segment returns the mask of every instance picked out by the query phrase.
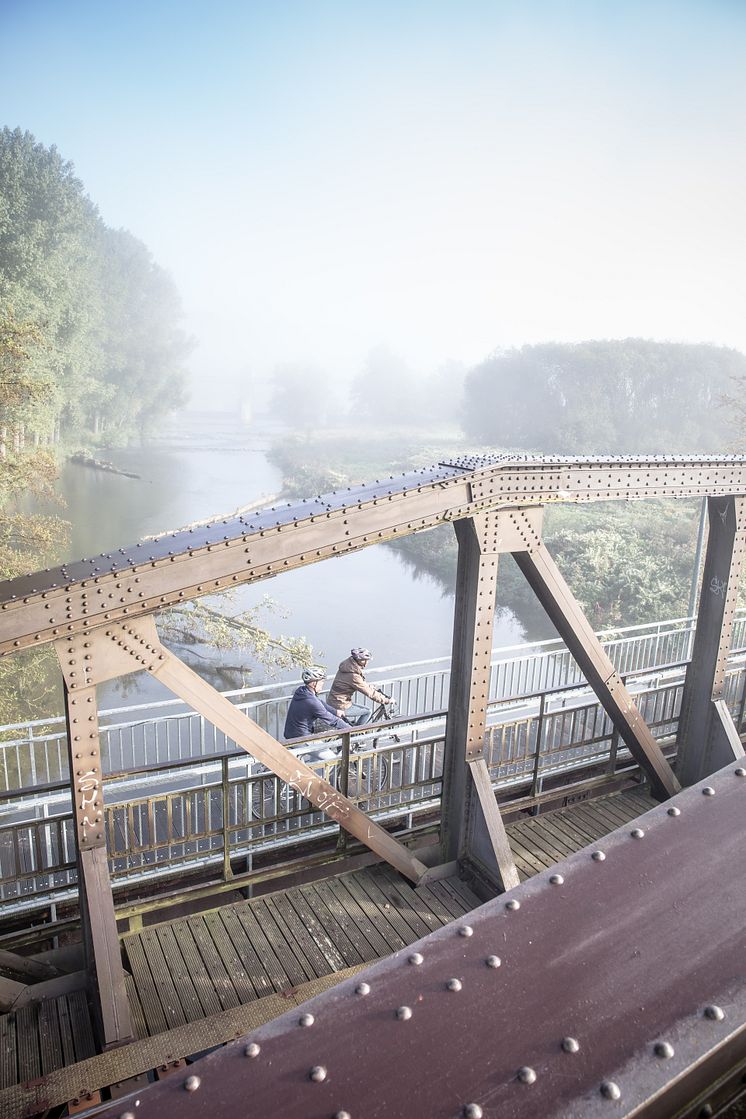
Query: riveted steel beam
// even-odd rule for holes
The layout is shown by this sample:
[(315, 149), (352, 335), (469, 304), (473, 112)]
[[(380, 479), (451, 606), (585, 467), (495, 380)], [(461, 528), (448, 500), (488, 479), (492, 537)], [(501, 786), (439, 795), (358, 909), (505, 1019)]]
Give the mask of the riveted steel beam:
[[(73, 680), (69, 687), (85, 692), (91, 683), (99, 683), (123, 674), (144, 669), (245, 750), (347, 831), (414, 882), (418, 882), (427, 872), (427, 867), (352, 802), (254, 722), (162, 645), (153, 619), (146, 617), (122, 624), (114, 624), (101, 631), (87, 666), (85, 678)], [(81, 637), (69, 647), (85, 648), (85, 638)]]
[[(458, 543), (458, 561), (449, 700), (445, 741), (441, 825), (442, 853), (445, 862), (473, 857), (478, 860), (498, 887), (508, 890), (518, 883), (518, 876), (482, 755), (489, 695), (493, 630), (499, 553), (506, 546), (515, 546), (520, 538), (515, 513), (489, 512), (458, 521), (454, 526)], [(528, 519), (518, 514), (521, 528), (531, 524), (531, 532), (540, 528), (541, 510), (534, 510)]]
[(95, 648), (103, 640), (100, 634), (90, 634), (83, 638), (57, 642), (55, 647), (62, 670), (67, 733), (81, 922), (94, 1024), (101, 1049), (122, 1043), (134, 1037), (126, 990), (109, 876), (104, 821), (104, 795), (95, 684), (90, 672)]
[(731, 648), (734, 619), (746, 547), (746, 498), (732, 496), (708, 499), (709, 532), (692, 657), (685, 680), (678, 737), (677, 774), (683, 784), (689, 784), (700, 779), (733, 759), (744, 755), (743, 747), (724, 698), (727, 659)]
[(653, 790), (661, 798), (669, 797), (681, 789), (679, 783), (618, 674), (544, 544), (512, 553), (515, 560), (609, 716), (633, 755), (649, 776)]
[(556, 502), (581, 502), (746, 493), (746, 458), (739, 456), (569, 458), (530, 456), (491, 456), (460, 459), (369, 485), (358, 486), (293, 505), (283, 506), (164, 536), (148, 542), (0, 584), (0, 656), (113, 622), (157, 612), (171, 604), (266, 578), (285, 571), (488, 510)]
[[(243, 1112), (250, 1092), (252, 1114), (304, 1119), (313, 1116), (426, 1116), (430, 1119), (517, 1117), (521, 1119), (595, 1119), (605, 1116), (658, 1119), (716, 1113), (705, 1092), (725, 1074), (739, 1070), (731, 1091), (737, 1094), (746, 1056), (746, 985), (743, 956), (746, 897), (742, 864), (746, 769), (733, 765), (688, 790), (517, 887), (310, 1001), (303, 1009), (314, 1024), (300, 1028), (297, 1008), (190, 1066), (182, 1077), (152, 1084), (136, 1096), (138, 1119), (227, 1119)], [(122, 1119), (122, 1101), (105, 1105), (100, 1119)]]

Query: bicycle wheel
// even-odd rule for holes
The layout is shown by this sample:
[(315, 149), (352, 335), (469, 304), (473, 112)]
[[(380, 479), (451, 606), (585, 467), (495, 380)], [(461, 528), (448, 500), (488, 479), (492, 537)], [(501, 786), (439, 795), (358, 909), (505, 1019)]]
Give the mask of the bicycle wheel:
[(385, 758), (375, 755), (365, 757), (351, 758), (348, 769), (347, 793), (350, 798), (355, 799), (381, 791), (385, 786), (388, 774), (388, 764)]
[(259, 820), (278, 820), (299, 807), (302, 811), (311, 810), (310, 803), (267, 768), (257, 774), (251, 790), (251, 810), (253, 818)]

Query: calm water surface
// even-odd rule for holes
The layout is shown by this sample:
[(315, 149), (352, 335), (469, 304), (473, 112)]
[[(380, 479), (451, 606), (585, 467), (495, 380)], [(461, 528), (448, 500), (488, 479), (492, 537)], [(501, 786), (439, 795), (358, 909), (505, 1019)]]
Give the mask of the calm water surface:
[[(271, 504), (283, 481), (265, 451), (277, 432), (258, 428), (244, 428), (230, 417), (189, 415), (173, 420), (167, 432), (149, 446), (102, 452), (100, 456), (122, 469), (142, 475), (135, 480), (67, 463), (59, 482), (73, 529), (68, 558), (88, 557), (110, 549), (133, 544), (144, 537), (178, 529), (197, 521), (233, 512), (250, 503)], [(280, 575), (238, 591), (232, 610), (251, 608), (270, 595), (283, 613), (266, 615), (265, 624), (275, 632), (305, 637), (313, 646), (319, 661), (332, 668), (349, 653), (350, 646), (364, 644), (373, 651), (375, 666), (450, 655), (454, 600), (431, 576), (417, 574), (384, 545)], [(104, 687), (100, 699), (103, 706), (163, 698), (163, 690), (151, 679), (140, 674)], [(511, 616), (496, 619), (495, 645), (513, 644), (524, 634), (518, 622)], [(271, 677), (247, 653), (231, 652), (224, 659), (252, 670), (247, 683), (264, 683)], [(295, 679), (298, 670), (278, 672), (277, 679)], [(200, 662), (192, 660), (193, 667), (200, 672)]]

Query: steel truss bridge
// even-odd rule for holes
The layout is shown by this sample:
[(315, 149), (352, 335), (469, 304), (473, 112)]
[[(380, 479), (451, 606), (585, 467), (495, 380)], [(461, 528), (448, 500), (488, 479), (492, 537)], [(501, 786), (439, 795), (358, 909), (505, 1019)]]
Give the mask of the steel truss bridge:
[[(96, 1047), (122, 1055), (95, 1076), (114, 1098), (117, 1075), (142, 1045), (122, 959), (116, 919), (136, 917), (142, 905), (114, 907), (112, 885), (165, 867), (182, 878), (199, 869), (190, 899), (205, 896), (205, 867), (219, 866), (220, 887), (272, 879), (288, 843), (307, 843), (306, 868), (380, 864), (421, 898), (491, 898), (485, 905), (312, 1001), (300, 1016), (294, 1010), (154, 1087), (128, 1084), (132, 1103), (103, 1104), (101, 1114), (145, 1117), (170, 1111), (232, 1115), (250, 1093), (255, 1114), (359, 1116), (409, 1114), (408, 1091), (431, 1116), (709, 1114), (741, 1090), (746, 1044), (743, 960), (746, 886), (740, 853), (744, 837), (743, 665), (733, 643), (746, 525), (746, 459), (739, 457), (582, 458), (492, 456), (459, 458), (418, 472), (191, 530), (0, 586), (0, 656), (52, 642), (64, 681), (70, 821), (23, 819), (30, 800), (57, 789), (16, 788), (2, 796), (16, 813), (11, 850), (15, 873), (2, 885), (14, 909), (45, 891), (66, 901), (75, 875)], [(407, 719), (399, 740), (355, 752), (353, 734), (345, 735), (340, 761), (307, 764), (304, 748), (289, 750), (230, 698), (214, 690), (160, 643), (157, 614), (171, 604), (276, 574), (452, 520), (458, 543), (457, 590), (447, 704)], [(690, 654), (638, 672), (620, 672), (584, 616), (542, 539), (543, 508), (549, 503), (694, 497), (708, 499), (709, 532), (698, 614)], [(204, 757), (201, 788), (173, 787), (133, 802), (123, 784), (146, 773), (106, 774), (95, 686), (123, 674), (146, 670), (186, 703), (223, 746)], [(491, 660), (499, 555), (511, 552), (594, 695), (572, 695), (574, 682), (543, 689), (519, 719), (500, 718)], [(549, 812), (541, 849), (560, 858), (545, 874), (517, 814), (632, 784), (640, 776), (659, 805), (590, 847), (564, 841)], [(3, 950), (0, 967), (30, 981), (0, 980), (0, 992), (20, 999), (51, 962)], [(12, 1099), (29, 1116), (71, 1098), (61, 1087), (31, 1083)], [(590, 808), (574, 824), (578, 842), (593, 836)], [(191, 759), (166, 766), (170, 783), (195, 765)], [(180, 1043), (179, 1059), (206, 1046), (194, 1044)], [(609, 805), (609, 820), (627, 819), (620, 807)], [(377, 885), (354, 884), (373, 899)]]

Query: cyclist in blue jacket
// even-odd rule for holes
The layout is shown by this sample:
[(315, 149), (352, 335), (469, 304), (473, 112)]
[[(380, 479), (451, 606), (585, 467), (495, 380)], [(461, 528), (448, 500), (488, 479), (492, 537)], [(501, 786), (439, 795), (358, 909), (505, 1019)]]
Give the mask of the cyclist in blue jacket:
[(316, 719), (325, 724), (325, 730), (338, 729), (348, 729), (350, 724), (340, 717), (341, 713), (319, 698), (318, 694), (322, 689), (326, 674), (321, 668), (305, 668), (302, 673), (302, 683), (293, 694), (288, 710), (283, 735), (285, 740), (305, 737), (314, 733), (314, 723)]

